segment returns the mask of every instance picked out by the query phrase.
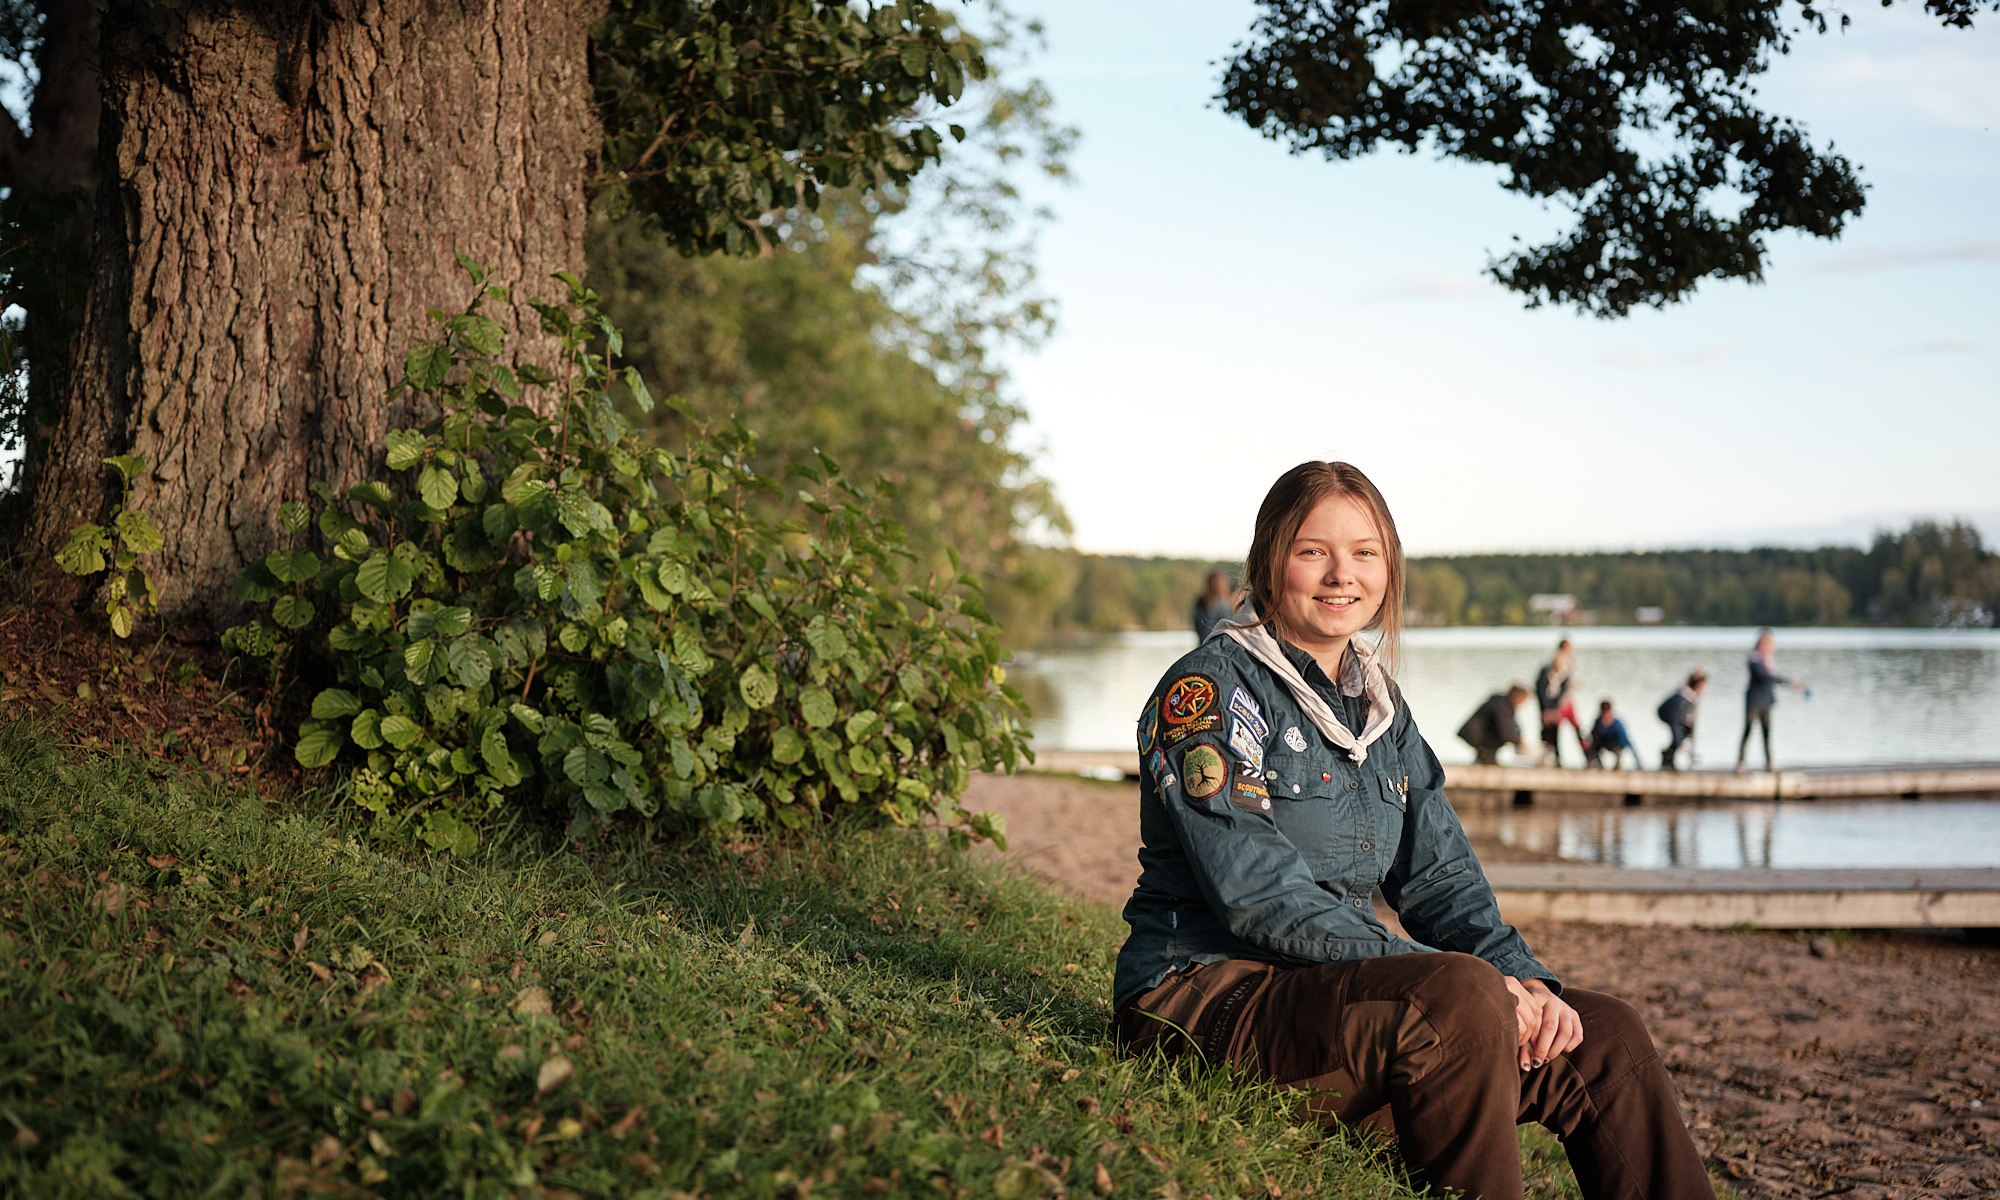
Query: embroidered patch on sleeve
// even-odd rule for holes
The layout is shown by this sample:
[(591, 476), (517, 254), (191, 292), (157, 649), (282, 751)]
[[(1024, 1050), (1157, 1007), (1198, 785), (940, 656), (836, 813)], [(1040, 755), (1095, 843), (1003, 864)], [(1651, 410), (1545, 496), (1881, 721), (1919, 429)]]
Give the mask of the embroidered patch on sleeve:
[(1233, 689), (1228, 710), (1248, 728), (1252, 737), (1260, 744), (1269, 737), (1269, 728), (1257, 703), (1242, 687)]
[(1229, 801), (1238, 807), (1254, 811), (1271, 812), (1271, 804), (1262, 773), (1247, 762), (1237, 763), (1229, 794)]
[(1161, 696), (1160, 716), (1170, 730), (1183, 727), (1204, 717), (1215, 706), (1218, 696), (1218, 688), (1214, 681), (1200, 674), (1189, 674), (1177, 678)]
[(1139, 751), (1143, 755), (1155, 748), (1158, 724), (1158, 705), (1149, 703), (1139, 722), (1138, 729)]
[(1147, 759), (1147, 766), (1156, 783), (1162, 788), (1169, 786), (1167, 781), (1171, 776), (1171, 771), (1163, 751), (1156, 747), (1151, 752)]
[(1185, 775), (1185, 791), (1191, 800), (1205, 800), (1221, 792), (1228, 781), (1228, 771), (1221, 755), (1213, 747), (1203, 744), (1191, 748), (1182, 759), (1181, 768)]
[(1307, 740), (1297, 726), (1288, 727), (1283, 736), (1286, 745), (1296, 752), (1303, 753), (1307, 748)]
[(1232, 719), (1228, 745), (1242, 759), (1261, 772), (1264, 765), (1262, 744), (1249, 725), (1241, 719)]
[(1160, 731), (1158, 745), (1171, 748), (1190, 736), (1216, 731), (1219, 727), (1220, 719), (1218, 715), (1211, 713), (1179, 726), (1167, 726)]

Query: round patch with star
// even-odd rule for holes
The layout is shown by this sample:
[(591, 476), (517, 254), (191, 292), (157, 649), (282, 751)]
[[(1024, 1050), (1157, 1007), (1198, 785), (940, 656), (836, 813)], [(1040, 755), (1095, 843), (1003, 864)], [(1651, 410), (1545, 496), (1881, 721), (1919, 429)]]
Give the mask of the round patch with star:
[(1190, 674), (1176, 679), (1166, 690), (1161, 699), (1161, 716), (1169, 727), (1184, 726), (1206, 715), (1217, 701), (1218, 689), (1215, 683), (1204, 675)]

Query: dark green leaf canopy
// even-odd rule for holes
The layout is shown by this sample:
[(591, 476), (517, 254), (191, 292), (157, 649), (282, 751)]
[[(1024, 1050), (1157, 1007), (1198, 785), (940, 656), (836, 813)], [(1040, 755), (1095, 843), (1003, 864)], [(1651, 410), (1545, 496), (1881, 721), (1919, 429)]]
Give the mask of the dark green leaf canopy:
[(904, 184), (927, 162), (938, 158), (945, 136), (924, 121), (924, 113), (954, 102), (987, 69), (976, 48), (944, 13), (923, 0), (863, 6), (805, 0), (614, 0), (592, 35), (606, 136), (606, 185), (620, 187), (682, 253), (754, 249), (760, 239), (776, 246), (777, 233), (757, 220), (765, 213), (798, 205), (816, 208), (823, 189)]
[[(1505, 168), (1505, 187), (1574, 209), (1578, 222), (1566, 236), (1490, 264), (1492, 275), (1536, 304), (1559, 302), (1605, 318), (1682, 299), (1705, 278), (1761, 278), (1767, 233), (1791, 229), (1831, 238), (1864, 206), (1864, 190), (1850, 161), (1814, 147), (1799, 124), (1759, 109), (1752, 81), (1789, 43), (1785, 0), (1705, 0), (1673, 5), (1556, 0), (1258, 0), (1261, 14), (1228, 63), (1219, 99), (1227, 110), (1298, 153), (1316, 149), (1330, 158), (1356, 158), (1386, 144)], [(1946, 25), (1967, 27), (1978, 8), (2000, 9), (1996, 0), (1933, 0), (1925, 6)], [(1804, 3), (1799, 16), (1823, 31), (1829, 11)]]

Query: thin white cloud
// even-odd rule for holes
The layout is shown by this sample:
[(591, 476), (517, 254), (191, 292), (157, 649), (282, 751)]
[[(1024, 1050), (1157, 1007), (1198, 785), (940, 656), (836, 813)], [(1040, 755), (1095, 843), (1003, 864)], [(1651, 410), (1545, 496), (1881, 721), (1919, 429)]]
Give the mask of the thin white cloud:
[(1986, 260), (2000, 260), (2000, 241), (1966, 241), (1952, 244), (1855, 254), (1831, 256), (1820, 263), (1821, 269), (1847, 271), (1868, 271)]
[(1411, 277), (1387, 283), (1363, 294), (1361, 298), (1366, 301), (1401, 300), (1465, 296), (1494, 290), (1498, 286), (1492, 281), (1483, 277), (1463, 276), (1435, 276), (1431, 277)]

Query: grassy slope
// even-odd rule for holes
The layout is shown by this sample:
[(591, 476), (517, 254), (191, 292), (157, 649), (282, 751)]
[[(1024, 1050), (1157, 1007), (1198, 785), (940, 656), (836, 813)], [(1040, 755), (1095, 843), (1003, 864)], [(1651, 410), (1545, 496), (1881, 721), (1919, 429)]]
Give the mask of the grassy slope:
[(315, 1194), (462, 1195), (1057, 1195), (1276, 1195), (1409, 1196), (1375, 1150), (1296, 1125), (1283, 1098), (1205, 1073), (1113, 1058), (1103, 1039), (1110, 960), (1123, 932), (1117, 921), (903, 836), (874, 834), (803, 849), (665, 851), (622, 835), (553, 853), (517, 835), (465, 863), (400, 855), (362, 841), (337, 813), (158, 779), (140, 758), (69, 760), (17, 723), (0, 727), (0, 1194), (43, 1196)]

